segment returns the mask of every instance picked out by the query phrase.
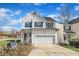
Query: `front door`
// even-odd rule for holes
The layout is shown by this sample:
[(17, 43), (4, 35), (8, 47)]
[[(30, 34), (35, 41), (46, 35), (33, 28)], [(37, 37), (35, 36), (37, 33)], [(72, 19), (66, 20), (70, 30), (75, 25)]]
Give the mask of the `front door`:
[(28, 34), (24, 33), (24, 42), (28, 41), (27, 40), (27, 35)]

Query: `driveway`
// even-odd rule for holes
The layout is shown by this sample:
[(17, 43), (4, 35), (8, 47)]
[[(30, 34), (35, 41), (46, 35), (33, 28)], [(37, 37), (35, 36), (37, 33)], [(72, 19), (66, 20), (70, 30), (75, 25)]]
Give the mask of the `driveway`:
[(69, 49), (62, 47), (58, 45), (52, 45), (54, 46), (46, 47), (34, 47), (30, 53), (29, 56), (79, 56), (79, 53)]

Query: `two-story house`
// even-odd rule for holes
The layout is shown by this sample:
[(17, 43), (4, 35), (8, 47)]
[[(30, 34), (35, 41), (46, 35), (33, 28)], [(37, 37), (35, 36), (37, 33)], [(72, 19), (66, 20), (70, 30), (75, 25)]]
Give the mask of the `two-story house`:
[(29, 14), (29, 15), (23, 18), (23, 24), (24, 28), (21, 30), (22, 34), (21, 33), (22, 38), (22, 42), (26, 42), (31, 44), (35, 46), (49, 46), (55, 44), (59, 44), (61, 41), (63, 43), (64, 42), (63, 37), (63, 25), (58, 23), (53, 19), (50, 17), (45, 17), (41, 16), (35, 12), (34, 11), (30, 13)]
[(71, 25), (71, 31), (75, 32), (71, 35), (71, 39), (79, 38), (79, 26), (78, 28), (79, 24), (79, 17), (75, 19), (74, 19), (68, 23)]
[(71, 24), (69, 22), (65, 21), (64, 22), (63, 26), (64, 32), (63, 30), (64, 34), (64, 43), (69, 44), (69, 40), (71, 39), (71, 35), (74, 33), (71, 29)]

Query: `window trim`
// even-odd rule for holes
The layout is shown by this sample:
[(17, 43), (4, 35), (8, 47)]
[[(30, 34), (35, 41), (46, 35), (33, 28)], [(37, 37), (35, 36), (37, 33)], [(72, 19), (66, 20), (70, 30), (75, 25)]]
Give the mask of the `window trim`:
[(64, 26), (64, 31), (67, 30), (71, 30), (71, 26)]
[(25, 22), (25, 27), (32, 27), (32, 22)]
[(53, 28), (54, 24), (53, 22), (46, 22), (46, 28)]
[(43, 27), (43, 22), (35, 22), (34, 25), (34, 27)]

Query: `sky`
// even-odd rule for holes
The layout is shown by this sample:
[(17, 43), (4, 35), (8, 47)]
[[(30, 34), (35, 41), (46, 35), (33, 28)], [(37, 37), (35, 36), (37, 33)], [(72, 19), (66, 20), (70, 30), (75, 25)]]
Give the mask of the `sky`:
[[(35, 11), (41, 15), (42, 16), (46, 16), (54, 18), (56, 21), (62, 21), (58, 19), (56, 19), (56, 18), (59, 13), (59, 10), (62, 9), (60, 8), (66, 4), (63, 3), (0, 3), (0, 30), (3, 31), (9, 31), (13, 29), (19, 30), (22, 29), (23, 26), (21, 21), (23, 20), (23, 17), (27, 16), (30, 12)], [(75, 18), (77, 18), (79, 15), (79, 4), (77, 3), (71, 3), (67, 4), (70, 9), (70, 12), (73, 14), (77, 14), (75, 15), (74, 15), (72, 19)]]

